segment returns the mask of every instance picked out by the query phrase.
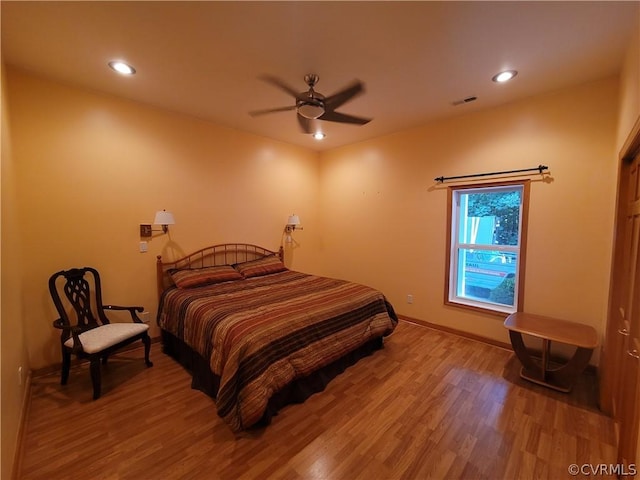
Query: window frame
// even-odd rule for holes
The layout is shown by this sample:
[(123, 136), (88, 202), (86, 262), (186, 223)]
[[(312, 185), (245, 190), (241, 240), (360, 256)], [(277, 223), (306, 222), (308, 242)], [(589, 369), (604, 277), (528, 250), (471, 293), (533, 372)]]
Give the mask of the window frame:
[[(503, 181), (449, 186), (447, 190), (447, 221), (445, 279), (444, 304), (501, 316), (523, 310), (524, 304), (524, 287), (529, 206), (530, 180)], [(518, 260), (516, 268), (516, 285), (514, 297), (515, 303), (513, 307), (461, 297), (457, 295), (457, 271), (459, 240), (458, 232), (459, 218), (456, 212), (454, 215), (454, 201), (459, 193), (467, 193), (471, 190), (483, 191), (502, 187), (522, 187), (522, 194), (520, 210), (519, 241), (519, 247), (514, 248), (518, 255)], [(515, 250), (512, 246), (505, 250)], [(479, 249), (488, 249), (486, 246)]]

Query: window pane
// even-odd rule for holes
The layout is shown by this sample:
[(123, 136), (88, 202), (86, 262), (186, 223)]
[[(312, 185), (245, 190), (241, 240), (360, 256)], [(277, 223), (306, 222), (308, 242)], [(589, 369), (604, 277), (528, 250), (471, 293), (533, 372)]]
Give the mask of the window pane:
[(518, 261), (517, 254), (512, 252), (488, 251), (479, 251), (471, 249), (458, 249), (458, 255), (457, 296), (470, 299), (510, 306), (514, 306), (516, 271)]
[(518, 246), (520, 210), (522, 192), (519, 188), (478, 193), (468, 193), (458, 192), (459, 212), (458, 243), (481, 245), (505, 245)]

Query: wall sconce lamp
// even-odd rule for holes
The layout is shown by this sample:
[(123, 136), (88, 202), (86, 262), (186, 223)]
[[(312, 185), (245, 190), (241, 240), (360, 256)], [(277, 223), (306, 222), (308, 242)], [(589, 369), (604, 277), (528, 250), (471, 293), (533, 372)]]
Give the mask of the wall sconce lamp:
[(292, 214), (294, 215), (289, 216), (286, 226), (285, 225), (286, 239), (287, 243), (291, 243), (292, 241), (291, 233), (297, 229), (302, 230), (300, 219), (298, 215)]
[(151, 224), (140, 224), (140, 237), (151, 237), (153, 232), (157, 232), (161, 231), (165, 234), (168, 233), (168, 225), (175, 225), (175, 220), (173, 214), (164, 210), (156, 212), (154, 221), (152, 225), (161, 225), (162, 229), (153, 229)]

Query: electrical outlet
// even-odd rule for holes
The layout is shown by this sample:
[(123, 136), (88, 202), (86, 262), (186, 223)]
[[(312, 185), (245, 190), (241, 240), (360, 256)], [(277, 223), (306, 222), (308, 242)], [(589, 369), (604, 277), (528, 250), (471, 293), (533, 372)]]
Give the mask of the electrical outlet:
[(142, 253), (144, 253), (148, 251), (148, 242), (146, 241), (141, 241), (139, 244), (139, 251)]
[(409, 304), (413, 304), (413, 296), (412, 294), (408, 294), (407, 297), (407, 303)]

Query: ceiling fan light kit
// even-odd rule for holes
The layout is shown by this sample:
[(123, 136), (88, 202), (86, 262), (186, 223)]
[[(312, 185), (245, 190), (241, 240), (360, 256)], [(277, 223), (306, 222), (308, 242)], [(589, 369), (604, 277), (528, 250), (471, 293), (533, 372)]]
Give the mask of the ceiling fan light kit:
[(297, 112), (304, 117), (308, 119), (316, 119), (323, 115), (325, 112), (323, 105), (318, 102), (308, 101), (299, 101), (297, 105)]
[(248, 112), (253, 116), (285, 111), (295, 110), (299, 126), (304, 133), (311, 134), (318, 134), (318, 129), (314, 128), (313, 121), (320, 120), (359, 125), (367, 124), (371, 119), (354, 116), (337, 112), (336, 109), (340, 107), (360, 94), (364, 92), (364, 86), (360, 81), (356, 81), (339, 91), (327, 97), (315, 91), (314, 87), (319, 80), (319, 76), (315, 74), (308, 74), (303, 77), (309, 88), (306, 92), (298, 92), (278, 78), (266, 75), (261, 77), (262, 80), (279, 88), (295, 98), (295, 105)]

